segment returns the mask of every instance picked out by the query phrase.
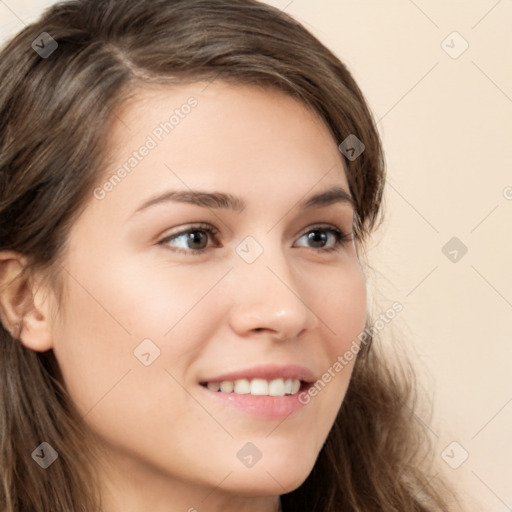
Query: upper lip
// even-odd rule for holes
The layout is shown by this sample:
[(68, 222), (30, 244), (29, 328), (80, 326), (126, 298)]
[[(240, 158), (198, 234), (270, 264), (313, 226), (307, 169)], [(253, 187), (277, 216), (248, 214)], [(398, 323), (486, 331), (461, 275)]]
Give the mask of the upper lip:
[(242, 379), (250, 379), (260, 378), (270, 380), (281, 378), (286, 379), (296, 379), (310, 383), (316, 380), (312, 371), (306, 367), (294, 364), (286, 365), (260, 365), (227, 373), (209, 377), (201, 380), (201, 382), (213, 382), (234, 381)]

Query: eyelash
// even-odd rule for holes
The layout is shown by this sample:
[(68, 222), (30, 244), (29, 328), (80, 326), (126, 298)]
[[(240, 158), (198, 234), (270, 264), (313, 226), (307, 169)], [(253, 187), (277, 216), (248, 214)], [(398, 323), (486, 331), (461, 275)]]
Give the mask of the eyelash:
[[(340, 249), (352, 239), (351, 235), (344, 232), (333, 226), (326, 227), (324, 226), (312, 226), (298, 238), (301, 238), (311, 232), (318, 231), (325, 231), (333, 234), (335, 238), (335, 242), (333, 246), (328, 248), (315, 248), (318, 252), (329, 253)], [(164, 246), (170, 241), (180, 237), (180, 236), (191, 233), (201, 231), (208, 233), (212, 238), (218, 235), (219, 231), (211, 226), (204, 224), (192, 225), (187, 229), (163, 238), (158, 244)], [(186, 250), (179, 248), (170, 248), (172, 251), (186, 254), (199, 255), (207, 251), (210, 247), (195, 250), (193, 249)]]

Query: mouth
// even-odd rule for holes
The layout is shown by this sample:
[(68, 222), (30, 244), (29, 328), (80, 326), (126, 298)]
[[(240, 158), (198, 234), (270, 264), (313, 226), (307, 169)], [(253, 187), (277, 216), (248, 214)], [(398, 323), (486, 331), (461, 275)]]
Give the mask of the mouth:
[[(309, 401), (301, 399), (303, 391), (308, 391), (314, 384), (316, 380), (315, 373), (306, 366), (294, 364), (262, 364), (226, 373), (202, 377), (198, 380), (205, 399), (211, 402), (213, 408), (217, 410), (220, 415), (247, 414), (254, 418), (271, 420), (288, 418), (291, 414), (309, 414), (302, 412)], [(307, 411), (314, 411), (314, 408), (308, 408)]]
[(275, 378), (271, 380), (260, 378), (238, 379), (232, 381), (224, 380), (220, 381), (216, 380), (201, 382), (200, 389), (204, 390), (204, 398), (212, 402), (212, 407), (216, 408), (219, 415), (243, 414), (263, 420), (282, 420), (289, 417), (293, 414), (309, 414), (300, 412), (306, 409), (311, 411), (315, 409), (305, 408), (308, 402), (301, 398), (303, 392), (307, 392), (315, 383), (294, 379)]
[(200, 382), (200, 385), (214, 392), (225, 394), (247, 395), (258, 396), (282, 397), (287, 396), (295, 396), (302, 392), (307, 390), (312, 384), (312, 382), (289, 378), (278, 378), (270, 380), (259, 378), (248, 379), (242, 378), (243, 379), (216, 381)]

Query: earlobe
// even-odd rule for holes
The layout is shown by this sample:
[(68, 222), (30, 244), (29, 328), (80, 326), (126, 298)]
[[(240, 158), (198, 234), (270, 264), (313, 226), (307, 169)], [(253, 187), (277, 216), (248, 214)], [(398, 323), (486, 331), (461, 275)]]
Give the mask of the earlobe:
[(23, 345), (32, 350), (40, 352), (49, 350), (53, 347), (50, 325), (49, 306), (47, 298), (41, 297), (41, 291), (36, 288), (34, 280), (30, 274), (23, 272), (28, 262), (24, 256), (12, 251), (0, 251), (0, 319), (3, 325), (15, 339), (21, 341)]

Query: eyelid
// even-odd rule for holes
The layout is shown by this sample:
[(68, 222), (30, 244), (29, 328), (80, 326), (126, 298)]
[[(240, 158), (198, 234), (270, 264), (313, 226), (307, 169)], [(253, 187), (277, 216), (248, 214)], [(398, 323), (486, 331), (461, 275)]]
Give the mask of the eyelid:
[(310, 231), (317, 229), (334, 229), (338, 231), (343, 234), (347, 234), (344, 229), (339, 226), (335, 224), (329, 223), (315, 223), (317, 224), (312, 224), (306, 227), (305, 229), (301, 231), (299, 237), (302, 236)]

